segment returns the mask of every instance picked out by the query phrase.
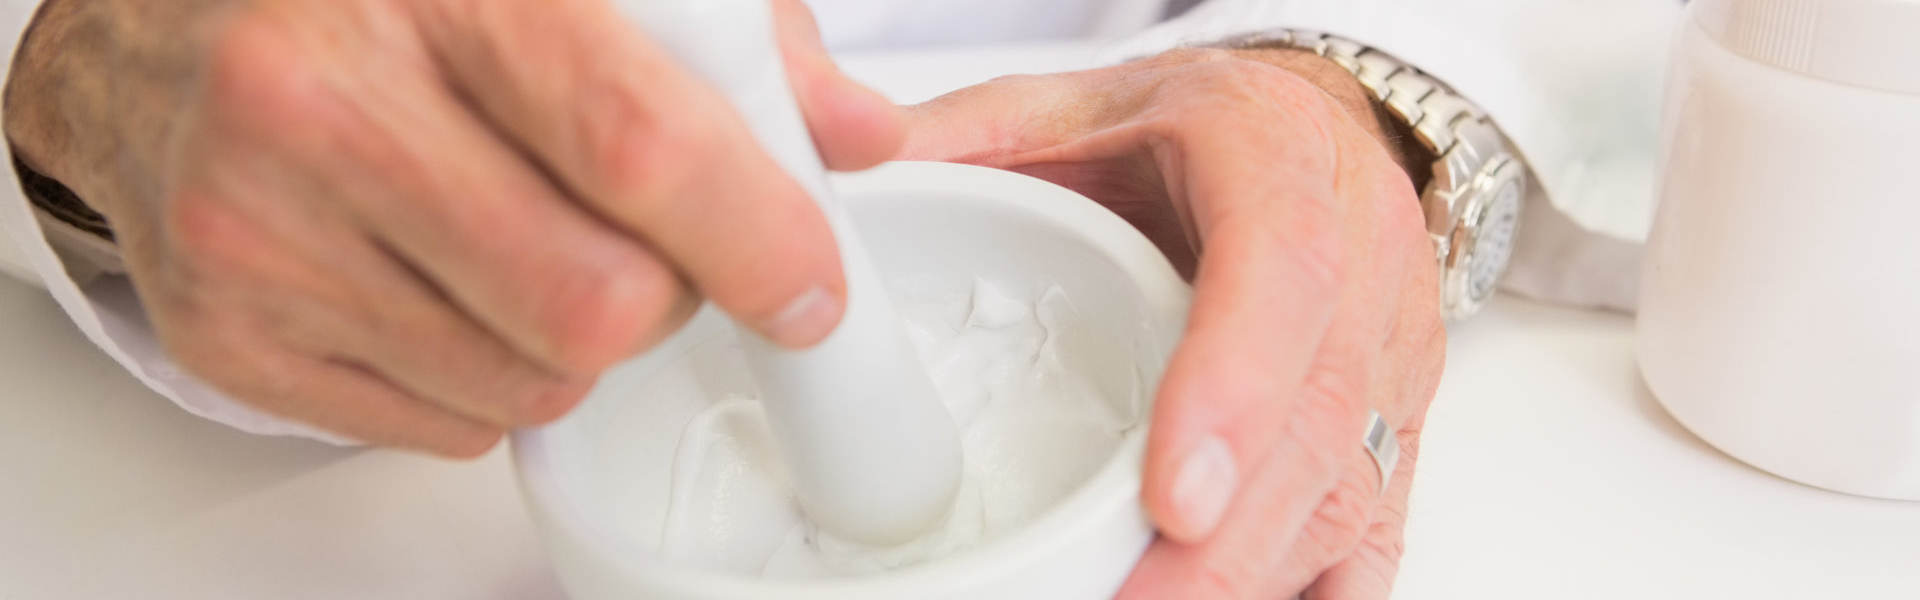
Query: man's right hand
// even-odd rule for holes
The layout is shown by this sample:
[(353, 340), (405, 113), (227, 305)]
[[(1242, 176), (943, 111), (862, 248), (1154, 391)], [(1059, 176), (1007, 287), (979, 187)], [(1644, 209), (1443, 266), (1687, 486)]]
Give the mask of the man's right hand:
[[(659, 341), (689, 317), (703, 295), (781, 345), (803, 347), (821, 340), (840, 320), (845, 286), (828, 226), (808, 197), (759, 149), (722, 96), (677, 67), (604, 0), (505, 2), (455, 0), (49, 0), (29, 34), (7, 89), (6, 132), (25, 164), (71, 187), (110, 221), (133, 282), (164, 346), (188, 371), (261, 409), (368, 442), (458, 456), (482, 454), (509, 428), (551, 421), (575, 405), (601, 370)], [(790, 75), (823, 155), (833, 168), (864, 168), (892, 156), (903, 134), (898, 114), (885, 100), (839, 75), (821, 48), (810, 17), (796, 0), (776, 1)]]

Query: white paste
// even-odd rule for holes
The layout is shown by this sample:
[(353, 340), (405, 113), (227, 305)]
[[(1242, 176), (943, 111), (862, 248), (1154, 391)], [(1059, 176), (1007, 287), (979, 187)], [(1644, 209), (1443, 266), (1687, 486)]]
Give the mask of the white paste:
[[(1062, 499), (1103, 465), (1137, 421), (1138, 398), (1104, 398), (1098, 378), (1117, 374), (1093, 373), (1080, 362), (1062, 361), (1062, 333), (1077, 315), (1058, 287), (1048, 287), (1035, 302), (1013, 298), (984, 282), (956, 282), (926, 277), (900, 280), (891, 285), (896, 306), (922, 359), (961, 431), (964, 460), (963, 486), (942, 528), (903, 545), (880, 548), (833, 539), (808, 523), (793, 497), (759, 403), (752, 394), (727, 393), (685, 425), (676, 452), (660, 551), (677, 561), (736, 574), (774, 578), (811, 578), (875, 572), (949, 556), (1020, 528)], [(732, 364), (723, 370), (744, 378), (744, 368)], [(728, 348), (728, 361), (739, 362), (737, 348)], [(703, 368), (677, 363), (673, 368)]]

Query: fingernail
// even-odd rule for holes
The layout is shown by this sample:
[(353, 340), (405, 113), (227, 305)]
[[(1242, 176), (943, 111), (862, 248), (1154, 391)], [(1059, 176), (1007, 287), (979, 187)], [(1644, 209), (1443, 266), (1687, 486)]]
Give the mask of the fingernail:
[(812, 345), (825, 338), (839, 322), (841, 310), (839, 302), (822, 288), (813, 287), (792, 300), (762, 328), (763, 334), (771, 341), (780, 346), (792, 349), (804, 348)]
[(1187, 537), (1194, 542), (1209, 536), (1219, 525), (1237, 490), (1239, 473), (1236, 461), (1228, 444), (1218, 436), (1209, 436), (1193, 449), (1180, 465), (1174, 481), (1172, 500), (1175, 516), (1180, 521), (1178, 537)]

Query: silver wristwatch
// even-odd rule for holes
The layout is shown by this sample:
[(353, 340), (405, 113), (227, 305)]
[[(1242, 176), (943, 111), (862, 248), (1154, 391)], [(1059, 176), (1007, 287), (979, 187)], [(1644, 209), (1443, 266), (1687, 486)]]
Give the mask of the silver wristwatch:
[(1395, 119), (1412, 129), (1413, 137), (1435, 156), (1430, 183), (1421, 191), (1420, 200), (1441, 270), (1441, 308), (1446, 319), (1459, 320), (1474, 315), (1494, 292), (1510, 258), (1522, 203), (1531, 179), (1529, 169), (1485, 112), (1439, 81), (1378, 50), (1324, 33), (1295, 30), (1278, 30), (1233, 38), (1216, 45), (1228, 48), (1295, 48), (1326, 57), (1354, 74)]

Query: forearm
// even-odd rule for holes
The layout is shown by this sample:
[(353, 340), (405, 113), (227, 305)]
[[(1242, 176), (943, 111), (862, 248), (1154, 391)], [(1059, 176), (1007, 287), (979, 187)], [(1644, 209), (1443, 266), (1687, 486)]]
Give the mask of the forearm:
[[(81, 163), (104, 164), (101, 145), (85, 143), (77, 131), (111, 110), (112, 94), (103, 70), (115, 41), (110, 28), (96, 18), (90, 2), (83, 0), (46, 0), (36, 12), (21, 41), (5, 89), (4, 131), (19, 167), (35, 175), (70, 181)], [(29, 191), (45, 188), (30, 175), (25, 178)]]
[[(157, 116), (171, 113), (181, 101), (185, 91), (163, 81), (178, 80), (171, 75), (195, 69), (192, 37), (183, 26), (191, 16), (217, 0), (183, 0), (166, 2), (103, 0), (49, 0), (41, 6), (20, 45), (5, 91), (5, 133), (19, 163), (33, 173), (47, 178), (29, 191), (53, 190), (49, 183), (61, 184), (89, 207), (111, 215), (118, 200), (134, 193), (115, 174), (146, 167), (129, 161), (163, 161), (168, 120)], [(48, 194), (36, 194), (44, 207)]]

